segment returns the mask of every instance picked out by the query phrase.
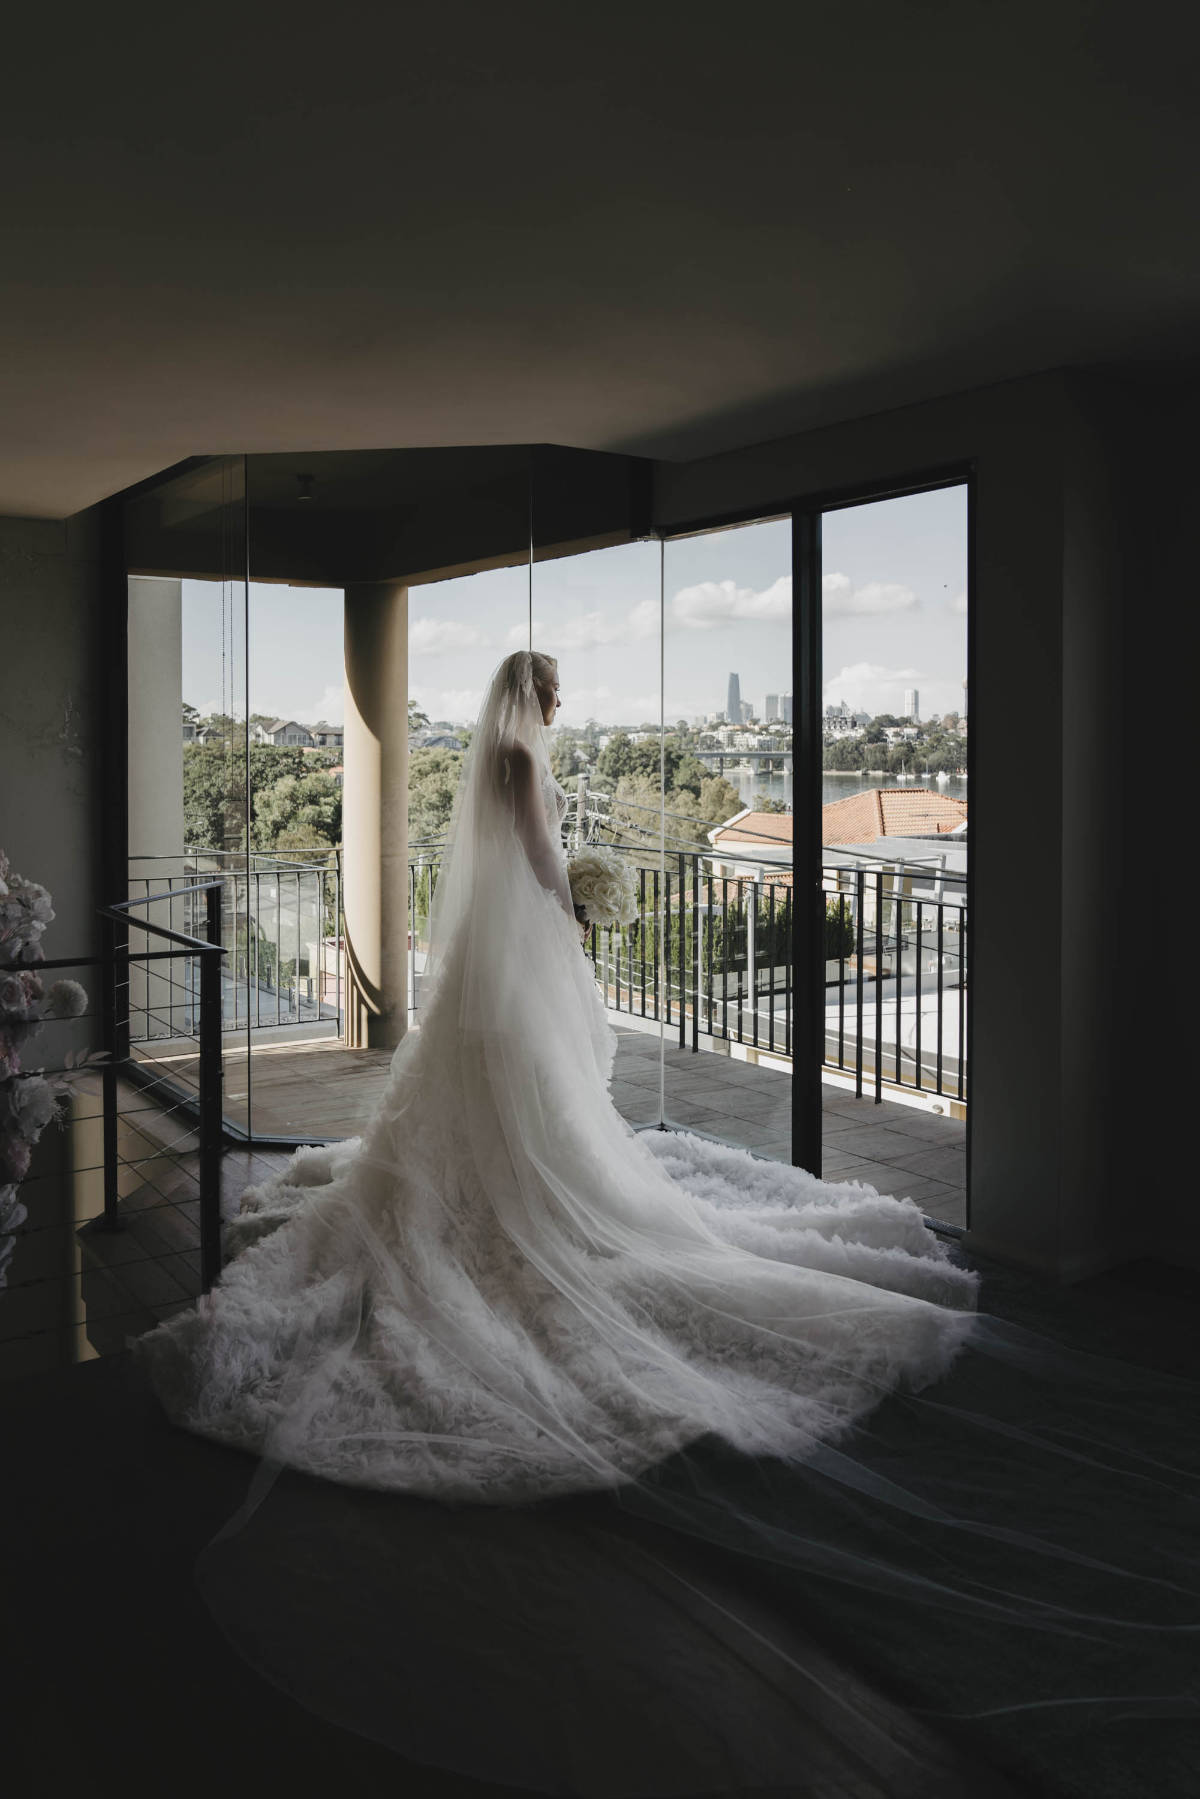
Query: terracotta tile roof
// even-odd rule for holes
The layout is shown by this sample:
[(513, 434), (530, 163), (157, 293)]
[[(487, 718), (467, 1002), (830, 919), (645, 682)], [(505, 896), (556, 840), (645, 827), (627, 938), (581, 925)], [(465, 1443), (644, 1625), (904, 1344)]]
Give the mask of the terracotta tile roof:
[[(934, 789), (907, 786), (868, 789), (822, 806), (822, 844), (867, 843), (885, 836), (918, 836), (948, 833), (967, 821), (967, 802)], [(714, 850), (733, 850), (758, 846), (790, 846), (793, 838), (793, 815), (749, 811), (711, 832)]]
[(869, 789), (823, 806), (823, 844), (870, 842), (884, 836), (908, 836), (948, 833), (967, 820), (967, 802), (932, 789), (907, 787)]
[(714, 842), (719, 842), (722, 847), (731, 847), (739, 843), (759, 845), (766, 844), (791, 845), (793, 838), (793, 820), (791, 814), (750, 811), (734, 818), (731, 822), (718, 828), (712, 835)]

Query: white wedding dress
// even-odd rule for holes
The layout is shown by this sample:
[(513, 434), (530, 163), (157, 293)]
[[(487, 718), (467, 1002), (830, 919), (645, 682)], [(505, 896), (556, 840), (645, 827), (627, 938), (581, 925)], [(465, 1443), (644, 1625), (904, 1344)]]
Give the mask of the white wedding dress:
[(163, 1405), (181, 1426), (333, 1481), (463, 1501), (510, 1502), (622, 1485), (695, 1440), (712, 1435), (748, 1455), (800, 1460), (842, 1435), (892, 1389), (918, 1389), (943, 1375), (971, 1330), (976, 1283), (923, 1224), (917, 1205), (855, 1184), (834, 1184), (682, 1132), (634, 1132), (607, 1094), (616, 1043), (571, 914), (559, 825), (565, 800), (549, 769), (526, 654), (501, 665), (472, 743), (435, 907), (433, 975), (419, 1022), (396, 1051), (386, 1089), (361, 1139), (297, 1152), (282, 1173), (246, 1194), (227, 1226), (228, 1263), (215, 1290), (138, 1342)]

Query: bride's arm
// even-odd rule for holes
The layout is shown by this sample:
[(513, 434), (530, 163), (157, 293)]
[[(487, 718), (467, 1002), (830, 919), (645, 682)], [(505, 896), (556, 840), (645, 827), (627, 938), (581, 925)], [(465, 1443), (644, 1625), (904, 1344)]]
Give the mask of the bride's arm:
[(575, 914), (561, 848), (553, 840), (533, 758), (525, 745), (514, 743), (502, 752), (512, 793), (515, 829), (533, 870), (540, 884), (554, 893), (568, 916), (575, 922)]

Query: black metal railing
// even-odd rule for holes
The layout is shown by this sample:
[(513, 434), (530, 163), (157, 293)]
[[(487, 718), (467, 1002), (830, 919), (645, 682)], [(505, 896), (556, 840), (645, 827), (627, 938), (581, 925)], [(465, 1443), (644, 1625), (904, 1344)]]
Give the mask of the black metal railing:
[[(193, 883), (189, 893), (204, 898), (204, 935), (179, 931), (134, 913), (138, 907), (185, 896), (182, 889), (150, 893), (100, 909), (108, 936), (106, 961), (113, 977), (104, 982), (104, 1047), (108, 1054), (102, 1072), (104, 1152), (104, 1220), (106, 1229), (121, 1229), (118, 1083), (123, 1075), (142, 1095), (161, 1087), (159, 1114), (190, 1116), (196, 1129), (157, 1149), (158, 1159), (179, 1148), (195, 1160), (194, 1178), (199, 1206), (199, 1277), (203, 1292), (213, 1285), (221, 1265), (220, 1177), (223, 1135), (222, 986), (222, 913), (223, 879), (215, 877)], [(162, 1023), (163, 987), (183, 989), (194, 1006), (191, 1030), (179, 1031), (177, 1017), (171, 1020), (171, 1059), (156, 1057), (147, 1046), (152, 1022)], [(149, 941), (143, 948), (132, 947), (129, 936), (139, 933)], [(180, 1047), (188, 1041), (196, 1047), (190, 1052)], [(149, 942), (173, 947), (150, 949)], [(183, 981), (175, 972), (182, 961)]]
[[(289, 851), (285, 856), (211, 850), (192, 850), (173, 856), (131, 857), (130, 896), (144, 904), (153, 895), (169, 927), (187, 934), (196, 932), (200, 922), (195, 882), (210, 877), (220, 879), (224, 944), (228, 950), (222, 977), (222, 1019), (225, 1032), (277, 1031), (331, 1022), (341, 1029), (344, 986), (344, 898), (341, 851)], [(183, 983), (149, 1036), (189, 1031), (197, 995)], [(168, 862), (178, 873), (143, 873), (144, 867)]]
[[(27, 1287), (31, 1331), (74, 1329), (77, 1313), (50, 1293), (49, 1267), (67, 1271), (78, 1284), (87, 1329), (103, 1330), (108, 1318), (123, 1326), (137, 1316), (150, 1323), (153, 1303), (184, 1302), (212, 1286), (221, 1267), (222, 1090), (220, 880), (196, 883), (193, 894), (204, 909), (204, 935), (180, 932), (138, 915), (138, 907), (162, 898), (157, 894), (100, 909), (104, 941), (99, 955), (45, 959), (28, 967), (39, 978), (64, 973), (81, 976), (90, 999), (85, 1010), (39, 1020), (68, 1032), (71, 1048), (53, 1064), (18, 1070), (14, 1079), (47, 1078), (69, 1104), (64, 1133), (52, 1132), (20, 1187), (24, 1218), (13, 1241), (12, 1284)], [(139, 1038), (139, 1018), (154, 1013), (177, 984), (185, 985), (195, 1004), (194, 1030), (172, 1041), (169, 1058), (161, 1061)], [(82, 1251), (77, 1264), (58, 1247), (69, 1232)], [(160, 1265), (153, 1278), (145, 1267), (152, 1260)]]
[[(743, 1045), (788, 1060), (794, 1043), (793, 888), (781, 871), (719, 872), (711, 856), (682, 851), (649, 857), (644, 847), (609, 844), (635, 863), (638, 915), (628, 926), (592, 931), (586, 947), (607, 1005), (613, 1012), (663, 1024), (680, 1047), (698, 1049), (701, 1037)], [(856, 1093), (882, 1098), (886, 1088), (902, 1088), (966, 1104), (968, 1094), (966, 1054), (968, 919), (965, 897), (944, 870), (913, 864), (867, 866), (827, 863), (822, 869), (825, 947), (824, 1067), (854, 1080)], [(436, 848), (409, 862), (410, 1011), (418, 1011), (429, 908), (441, 860)]]

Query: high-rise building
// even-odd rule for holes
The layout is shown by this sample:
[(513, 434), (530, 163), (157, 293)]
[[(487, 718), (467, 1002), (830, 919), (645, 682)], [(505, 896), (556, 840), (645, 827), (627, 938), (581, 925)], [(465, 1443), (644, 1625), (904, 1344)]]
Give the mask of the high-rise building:
[(919, 722), (919, 691), (915, 688), (904, 690), (904, 716), (915, 724)]
[(780, 695), (780, 715), (782, 722), (788, 725), (793, 724), (793, 695), (789, 691)]
[(741, 700), (741, 723), (748, 723), (752, 721), (754, 717), (754, 709), (751, 701)]
[(742, 720), (740, 685), (739, 675), (735, 673), (730, 673), (728, 680), (726, 711), (727, 721), (733, 724), (740, 724)]
[(779, 698), (778, 694), (767, 693), (765, 700), (764, 722), (772, 722), (780, 718)]

